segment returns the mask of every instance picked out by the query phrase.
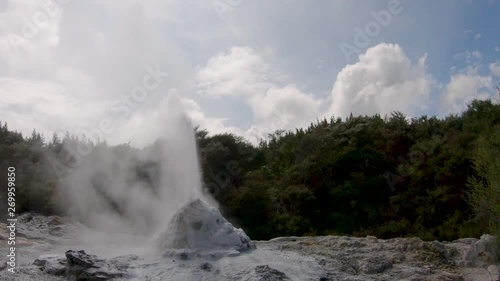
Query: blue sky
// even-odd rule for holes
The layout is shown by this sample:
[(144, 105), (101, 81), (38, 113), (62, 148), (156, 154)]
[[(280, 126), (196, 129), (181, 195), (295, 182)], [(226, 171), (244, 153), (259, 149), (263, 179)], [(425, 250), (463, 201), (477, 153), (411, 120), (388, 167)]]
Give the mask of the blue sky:
[[(317, 118), (378, 113), (384, 115), (399, 109), (410, 117), (424, 114), (442, 116), (459, 113), (472, 98), (486, 99), (496, 96), (493, 86), (500, 78), (500, 2), (496, 0), (472, 1), (423, 1), (407, 0), (367, 1), (321, 0), (312, 2), (278, 0), (274, 1), (226, 0), (190, 1), (167, 0), (137, 1), (82, 1), (60, 0), (44, 7), (46, 1), (0, 0), (0, 120), (8, 122), (11, 128), (28, 133), (35, 127), (49, 137), (54, 132), (92, 135), (103, 120), (112, 122), (113, 129), (100, 135), (111, 143), (131, 142), (137, 145), (147, 144), (159, 136), (158, 123), (164, 122), (162, 112), (169, 110), (168, 95), (179, 95), (192, 122), (214, 133), (229, 132), (241, 135), (254, 143), (274, 130), (306, 126)], [(142, 87), (150, 74), (147, 69), (154, 69), (170, 75), (159, 77), (158, 84), (147, 90), (145, 98), (136, 98), (131, 94)], [(341, 48), (347, 44), (356, 49), (356, 54), (347, 58)], [(356, 44), (360, 29), (366, 35), (367, 42)]]

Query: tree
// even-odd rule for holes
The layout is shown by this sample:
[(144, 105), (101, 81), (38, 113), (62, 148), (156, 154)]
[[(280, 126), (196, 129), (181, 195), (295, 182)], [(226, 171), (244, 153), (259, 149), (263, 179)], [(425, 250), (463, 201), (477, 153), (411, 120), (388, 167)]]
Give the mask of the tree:
[(51, 142), (48, 145), (49, 150), (56, 154), (60, 152), (62, 150), (63, 146), (63, 144), (57, 133), (54, 132)]
[(467, 200), (471, 205), (476, 215), (479, 220), (484, 220), (488, 223), (490, 232), (498, 238), (500, 238), (500, 148), (500, 126), (497, 126), (488, 136), (480, 136), (477, 141), (474, 154), (472, 159), (474, 168), (477, 175), (469, 177), (468, 183), (469, 189), (466, 194)]

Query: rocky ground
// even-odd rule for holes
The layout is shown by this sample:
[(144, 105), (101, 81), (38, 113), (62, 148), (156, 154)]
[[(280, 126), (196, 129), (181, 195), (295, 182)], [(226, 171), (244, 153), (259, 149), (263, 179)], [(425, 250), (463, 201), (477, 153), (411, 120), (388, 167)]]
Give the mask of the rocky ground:
[(479, 239), (469, 238), (448, 242), (424, 242), (417, 238), (400, 238), (384, 240), (369, 236), (361, 238), (333, 236), (315, 237), (285, 237), (256, 242), (256, 249), (242, 252), (234, 250), (208, 250), (174, 249), (158, 251), (147, 237), (124, 237), (116, 235), (107, 235), (105, 239), (80, 224), (58, 217), (35, 216), (27, 214), (18, 218), (16, 241), (17, 268), (15, 274), (8, 272), (6, 263), (8, 231), (5, 223), (0, 223), (0, 247), (1, 251), (0, 280), (190, 280), (369, 280), (410, 280), (414, 281), (433, 280), (449, 281), (462, 280), (493, 281), (500, 280), (499, 248), (492, 236), (484, 235)]

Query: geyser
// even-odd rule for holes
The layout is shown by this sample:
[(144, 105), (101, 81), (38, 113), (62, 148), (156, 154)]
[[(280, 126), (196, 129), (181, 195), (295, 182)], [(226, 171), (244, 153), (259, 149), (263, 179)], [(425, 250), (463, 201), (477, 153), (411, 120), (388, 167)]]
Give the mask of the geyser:
[[(199, 248), (231, 248), (242, 250), (252, 248), (253, 244), (242, 230), (234, 228), (220, 213), (216, 208), (206, 203), (214, 201), (202, 194), (202, 186), (194, 131), (191, 122), (186, 118), (180, 98), (175, 94), (170, 94), (161, 104), (162, 112), (158, 114), (154, 126), (145, 123), (145, 128), (152, 128), (161, 135), (154, 144), (139, 150), (124, 146), (118, 146), (111, 149), (101, 149), (98, 145), (66, 179), (61, 190), (69, 205), (69, 214), (98, 231), (105, 232), (139, 234), (152, 236), (160, 232), (161, 248), (176, 247)], [(145, 131), (136, 134), (152, 134)]]
[(178, 210), (170, 221), (165, 231), (159, 236), (158, 245), (160, 249), (194, 249), (198, 250), (231, 249), (239, 251), (244, 251), (254, 249), (255, 245), (244, 232), (242, 229), (237, 229), (223, 217), (218, 210), (200, 199), (197, 199)]

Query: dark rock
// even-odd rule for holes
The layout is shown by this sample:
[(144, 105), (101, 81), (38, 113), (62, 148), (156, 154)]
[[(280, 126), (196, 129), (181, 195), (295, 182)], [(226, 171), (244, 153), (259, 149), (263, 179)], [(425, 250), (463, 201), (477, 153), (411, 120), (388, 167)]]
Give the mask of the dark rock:
[(58, 276), (63, 276), (66, 272), (66, 266), (67, 262), (66, 259), (57, 257), (49, 257), (45, 258), (41, 258), (37, 259), (33, 262), (33, 265), (38, 266), (39, 266), (40, 269), (48, 274)]
[(33, 265), (40, 266), (45, 266), (45, 265), (47, 262), (47, 260), (43, 259), (35, 259), (35, 262), (34, 260)]
[(100, 267), (93, 264), (97, 261), (103, 261), (101, 260), (97, 260), (97, 256), (93, 255), (86, 254), (84, 250), (76, 251), (70, 250), (65, 253), (65, 255), (68, 261), (68, 266), (76, 265), (80, 266), (84, 268), (97, 268)]
[(91, 281), (109, 280), (126, 276), (127, 274), (124, 270), (130, 265), (126, 261), (135, 260), (139, 257), (133, 255), (117, 257), (108, 261), (101, 259), (94, 255), (87, 254), (83, 250), (77, 251), (70, 250), (65, 253), (66, 259), (54, 257), (36, 259), (33, 263), (33, 265), (39, 266), (40, 269), (48, 274), (59, 276), (64, 276), (70, 280), (80, 281), (87, 280), (85, 281), (93, 280)]
[(106, 262), (105, 260), (99, 259), (94, 255), (86, 254), (83, 250), (77, 251), (70, 250), (66, 252), (66, 257), (68, 261), (67, 267), (68, 271), (68, 276), (72, 276), (77, 280), (109, 280), (115, 278), (122, 277), (126, 275), (126, 273), (117, 268), (117, 266), (110, 262), (111, 263)]
[(181, 253), (180, 255), (180, 259), (183, 260), (188, 260), (189, 259), (189, 255), (186, 253)]
[(257, 276), (263, 281), (282, 281), (289, 280), (285, 273), (282, 272), (272, 268), (267, 265), (259, 265), (254, 268), (254, 270)]
[(213, 267), (212, 264), (205, 262), (206, 263), (202, 263), (200, 266), (201, 269), (207, 271), (211, 272), (209, 271), (211, 271)]

